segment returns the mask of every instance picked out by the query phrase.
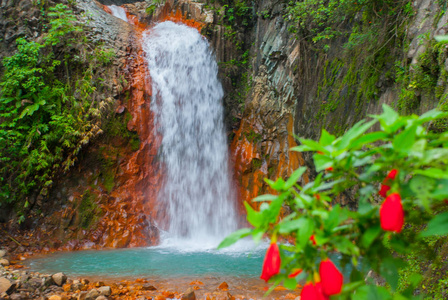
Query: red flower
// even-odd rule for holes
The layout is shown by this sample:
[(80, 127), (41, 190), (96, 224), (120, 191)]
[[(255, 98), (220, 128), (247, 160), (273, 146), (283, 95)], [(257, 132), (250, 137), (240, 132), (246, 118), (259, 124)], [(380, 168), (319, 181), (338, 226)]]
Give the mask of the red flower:
[(387, 196), (387, 192), (391, 189), (391, 187), (387, 185), (381, 184), (381, 188), (379, 192), (377, 193), (383, 197), (386, 197)]
[(289, 278), (293, 278), (300, 274), (302, 271), (302, 269), (293, 269), (292, 273), (288, 275)]
[(394, 169), (390, 171), (386, 177), (386, 179), (389, 179), (394, 180), (398, 172), (398, 170), (396, 169)]
[(390, 185), (391, 181), (395, 179), (396, 175), (398, 174), (398, 170), (396, 169), (392, 169), (388, 174), (384, 180), (383, 180), (380, 191), (377, 193), (383, 197), (385, 197), (387, 196), (387, 192), (391, 189)]
[(397, 193), (393, 193), (387, 197), (381, 206), (380, 211), (380, 220), (381, 226), (383, 230), (395, 232), (400, 233), (402, 229), (404, 222), (404, 213), (401, 201), (401, 196)]
[(330, 171), (330, 172), (334, 170), (332, 166), (329, 167), (324, 170), (329, 171)]
[(314, 285), (312, 282), (308, 282), (303, 288), (301, 292), (301, 300), (329, 300), (328, 296), (324, 294), (321, 283), (319, 282)]
[(331, 260), (327, 259), (320, 263), (319, 272), (320, 278), (321, 276), (322, 289), (325, 294), (329, 296), (341, 293), (343, 282), (343, 276)]
[(310, 236), (310, 240), (314, 246), (315, 244), (316, 246), (316, 242), (314, 234)]
[(280, 269), (281, 261), (278, 245), (275, 243), (271, 243), (266, 253), (266, 255), (264, 259), (262, 273), (260, 277), (262, 279), (266, 281), (266, 282), (273, 276), (279, 273)]

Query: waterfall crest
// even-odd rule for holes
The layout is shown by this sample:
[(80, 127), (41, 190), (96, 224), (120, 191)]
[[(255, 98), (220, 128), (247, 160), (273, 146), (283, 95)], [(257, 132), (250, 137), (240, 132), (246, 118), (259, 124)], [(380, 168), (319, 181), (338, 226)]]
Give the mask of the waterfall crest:
[(145, 33), (142, 42), (151, 77), (153, 89), (153, 97), (151, 108), (156, 114), (155, 125), (163, 139), (159, 151), (160, 158), (166, 169), (165, 183), (158, 195), (158, 200), (165, 207), (168, 220), (166, 243), (197, 245), (199, 247), (215, 247), (227, 235), (237, 228), (237, 221), (234, 197), (232, 190), (228, 160), (228, 151), (223, 121), (223, 109), (222, 105), (223, 89), (217, 77), (218, 66), (206, 40), (193, 28), (167, 21), (159, 24)]
[(111, 10), (113, 16), (114, 16), (126, 22), (128, 22), (128, 20), (125, 9), (122, 7), (114, 5), (111, 5), (107, 7)]

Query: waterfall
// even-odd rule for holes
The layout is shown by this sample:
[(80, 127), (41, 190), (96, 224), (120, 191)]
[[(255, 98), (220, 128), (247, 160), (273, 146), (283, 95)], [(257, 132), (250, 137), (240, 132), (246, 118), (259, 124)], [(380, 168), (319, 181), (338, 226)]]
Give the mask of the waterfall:
[(128, 22), (128, 20), (125, 9), (122, 7), (114, 5), (111, 5), (107, 7), (111, 10), (113, 16), (114, 16), (126, 22)]
[(166, 237), (162, 244), (195, 245), (199, 247), (215, 247), (227, 235), (237, 228), (237, 221), (234, 197), (232, 190), (228, 160), (228, 149), (223, 121), (223, 109), (222, 105), (223, 89), (217, 77), (218, 66), (206, 40), (193, 28), (167, 21), (157, 25), (145, 33), (142, 42), (152, 81), (153, 97), (151, 108), (155, 114), (155, 125), (162, 139), (159, 155), (166, 170), (165, 183), (158, 195), (158, 200), (166, 210), (168, 221)]

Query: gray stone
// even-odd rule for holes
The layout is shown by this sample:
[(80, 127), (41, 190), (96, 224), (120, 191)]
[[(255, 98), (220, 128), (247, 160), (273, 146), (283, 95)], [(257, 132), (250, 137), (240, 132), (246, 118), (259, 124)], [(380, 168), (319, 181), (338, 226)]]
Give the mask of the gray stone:
[(102, 286), (97, 289), (101, 295), (106, 296), (110, 296), (112, 292), (111, 287), (109, 286)]
[(7, 278), (1, 277), (0, 278), (0, 294), (6, 293), (10, 294), (14, 288), (15, 285), (9, 280)]
[(67, 281), (67, 276), (61, 272), (59, 273), (55, 273), (57, 274), (52, 275), (52, 279), (53, 279), (56, 285), (61, 286)]
[(0, 258), (4, 257), (6, 254), (6, 250), (2, 250), (4, 249), (0, 250)]
[(88, 292), (85, 299), (88, 300), (95, 300), (99, 295), (100, 297), (100, 293), (97, 289), (93, 289), (89, 291)]
[(5, 266), (9, 266), (10, 264), (8, 260), (4, 258), (0, 259), (0, 265)]

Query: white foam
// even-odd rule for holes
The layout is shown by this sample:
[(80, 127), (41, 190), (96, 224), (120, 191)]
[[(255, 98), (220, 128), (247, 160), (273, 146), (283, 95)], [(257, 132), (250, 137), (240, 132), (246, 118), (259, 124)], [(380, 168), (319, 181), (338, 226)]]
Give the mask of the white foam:
[(214, 249), (225, 236), (237, 229), (237, 217), (235, 205), (235, 198), (231, 185), (228, 149), (224, 128), (222, 99), (223, 89), (217, 77), (218, 66), (206, 40), (196, 29), (169, 21), (158, 24), (144, 35), (143, 45), (152, 81), (153, 93), (151, 108), (156, 114), (155, 121), (162, 139), (159, 155), (166, 171), (164, 175), (166, 181), (158, 196), (158, 200), (162, 205), (161, 209), (167, 212), (169, 226), (165, 229), (168, 233), (162, 240), (162, 246), (203, 250)]
[(122, 7), (114, 5), (111, 5), (107, 7), (111, 10), (113, 16), (114, 16), (126, 22), (128, 22), (128, 20), (125, 9)]

